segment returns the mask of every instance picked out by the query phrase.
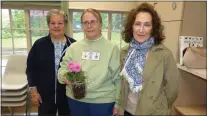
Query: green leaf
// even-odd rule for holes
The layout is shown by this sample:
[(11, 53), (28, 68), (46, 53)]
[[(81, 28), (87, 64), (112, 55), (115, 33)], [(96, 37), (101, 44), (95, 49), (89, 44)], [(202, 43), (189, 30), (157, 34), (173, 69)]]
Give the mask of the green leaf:
[(73, 74), (68, 72), (67, 73), (66, 72), (64, 76), (66, 76), (66, 79), (70, 81), (72, 80)]
[(67, 79), (72, 82), (77, 81), (84, 82), (86, 78), (86, 76), (84, 72), (82, 70), (81, 72), (71, 73), (72, 72), (68, 72), (63, 76), (66, 76)]

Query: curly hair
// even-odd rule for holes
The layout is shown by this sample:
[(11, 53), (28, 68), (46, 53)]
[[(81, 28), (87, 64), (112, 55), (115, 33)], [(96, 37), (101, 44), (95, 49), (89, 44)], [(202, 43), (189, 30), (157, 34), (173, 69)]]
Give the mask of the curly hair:
[(131, 10), (128, 15), (125, 22), (124, 26), (124, 30), (122, 32), (122, 38), (126, 43), (130, 43), (132, 40), (133, 34), (133, 30), (132, 28), (136, 18), (136, 15), (141, 12), (146, 12), (150, 14), (152, 18), (152, 31), (151, 36), (155, 38), (154, 39), (155, 45), (157, 45), (161, 43), (165, 38), (165, 37), (163, 33), (164, 26), (161, 24), (161, 20), (158, 14), (154, 9), (154, 8), (151, 4), (147, 3), (143, 3), (141, 4), (136, 8)]

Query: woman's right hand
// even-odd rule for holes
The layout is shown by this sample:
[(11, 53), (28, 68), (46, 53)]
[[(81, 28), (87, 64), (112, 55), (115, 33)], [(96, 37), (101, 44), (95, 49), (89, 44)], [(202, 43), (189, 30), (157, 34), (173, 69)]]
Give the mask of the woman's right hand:
[(30, 89), (32, 103), (38, 105), (40, 104), (38, 103), (42, 103), (42, 99), (39, 93), (38, 92), (36, 87)]

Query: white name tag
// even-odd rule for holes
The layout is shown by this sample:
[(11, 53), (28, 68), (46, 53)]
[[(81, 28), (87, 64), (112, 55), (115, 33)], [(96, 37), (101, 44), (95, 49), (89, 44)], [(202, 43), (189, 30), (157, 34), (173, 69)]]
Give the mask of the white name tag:
[(82, 54), (82, 59), (85, 60), (100, 60), (100, 52), (86, 51), (85, 50)]

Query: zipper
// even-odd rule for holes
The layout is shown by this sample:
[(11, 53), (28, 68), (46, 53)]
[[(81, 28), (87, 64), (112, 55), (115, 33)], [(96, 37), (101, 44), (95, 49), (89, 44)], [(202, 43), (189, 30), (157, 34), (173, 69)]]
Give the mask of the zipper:
[(55, 105), (56, 103), (56, 92), (57, 86), (56, 88), (57, 84), (57, 73), (56, 71), (56, 75), (55, 78), (56, 76), (55, 81)]
[[(62, 45), (61, 45), (61, 48), (62, 50), (61, 51), (62, 52), (60, 58), (59, 58), (59, 63), (58, 63), (60, 65), (60, 61), (63, 55), (66, 51), (69, 45), (67, 44), (67, 40), (71, 44), (71, 41), (69, 40), (69, 38), (66, 37), (66, 43), (64, 45), (62, 49)], [(57, 78), (58, 78), (58, 69), (59, 67), (56, 69), (56, 62), (54, 63), (55, 64), (55, 104), (56, 104), (57, 94), (56, 94), (56, 91), (57, 91)], [(56, 53), (54, 53), (54, 57), (55, 57), (55, 55)], [(67, 47), (65, 48), (65, 45), (66, 45)], [(53, 45), (54, 46), (54, 45)], [(55, 48), (54, 48), (55, 49)], [(65, 49), (64, 48), (65, 48)], [(54, 50), (55, 51), (55, 50)], [(55, 59), (55, 58), (54, 58)]]

